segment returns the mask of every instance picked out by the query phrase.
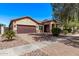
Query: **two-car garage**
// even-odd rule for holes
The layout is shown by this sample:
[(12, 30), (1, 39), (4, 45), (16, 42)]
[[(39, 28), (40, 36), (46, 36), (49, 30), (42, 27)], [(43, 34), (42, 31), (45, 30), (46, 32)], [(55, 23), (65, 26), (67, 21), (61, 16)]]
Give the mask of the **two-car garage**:
[(23, 17), (21, 18), (15, 19), (11, 21), (9, 25), (10, 29), (11, 29), (16, 33), (22, 34), (21, 33), (23, 34), (24, 33), (38, 33), (39, 31), (39, 25), (42, 24), (36, 21), (30, 17)]
[(17, 33), (35, 33), (36, 31), (36, 26), (32, 25), (17, 25)]

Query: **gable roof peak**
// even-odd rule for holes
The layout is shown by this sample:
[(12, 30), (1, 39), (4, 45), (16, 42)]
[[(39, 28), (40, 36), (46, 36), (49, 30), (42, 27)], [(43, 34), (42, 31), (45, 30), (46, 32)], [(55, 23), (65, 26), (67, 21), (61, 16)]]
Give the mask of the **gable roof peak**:
[(40, 23), (28, 16), (23, 16), (25, 17), (21, 17), (16, 19), (11, 20), (10, 25), (9, 23), (9, 27), (13, 21), (15, 21), (27, 18), (33, 21), (38, 24), (40, 24)]

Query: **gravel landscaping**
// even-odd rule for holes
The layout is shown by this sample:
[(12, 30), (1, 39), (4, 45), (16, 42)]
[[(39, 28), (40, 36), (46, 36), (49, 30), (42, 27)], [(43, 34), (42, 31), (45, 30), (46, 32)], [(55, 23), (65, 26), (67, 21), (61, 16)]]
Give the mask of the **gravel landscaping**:
[(14, 47), (24, 45), (29, 43), (23, 40), (15, 39), (16, 40), (8, 41), (0, 41), (0, 49), (4, 49)]

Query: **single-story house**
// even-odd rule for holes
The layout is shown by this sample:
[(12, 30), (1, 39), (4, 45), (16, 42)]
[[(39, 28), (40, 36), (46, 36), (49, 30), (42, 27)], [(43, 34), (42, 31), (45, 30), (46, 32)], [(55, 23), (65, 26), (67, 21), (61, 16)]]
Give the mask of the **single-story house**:
[(51, 32), (52, 26), (53, 28), (56, 24), (56, 22), (52, 20), (47, 21), (39, 22), (35, 20), (30, 17), (24, 17), (20, 18), (12, 20), (11, 21), (9, 25), (10, 30), (11, 29), (16, 33), (36, 33), (47, 32)]

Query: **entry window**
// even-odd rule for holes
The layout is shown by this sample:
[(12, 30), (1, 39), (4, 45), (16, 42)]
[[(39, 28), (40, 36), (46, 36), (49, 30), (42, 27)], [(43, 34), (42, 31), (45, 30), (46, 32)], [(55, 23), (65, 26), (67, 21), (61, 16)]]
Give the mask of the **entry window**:
[(39, 26), (39, 30), (43, 30), (43, 26)]

